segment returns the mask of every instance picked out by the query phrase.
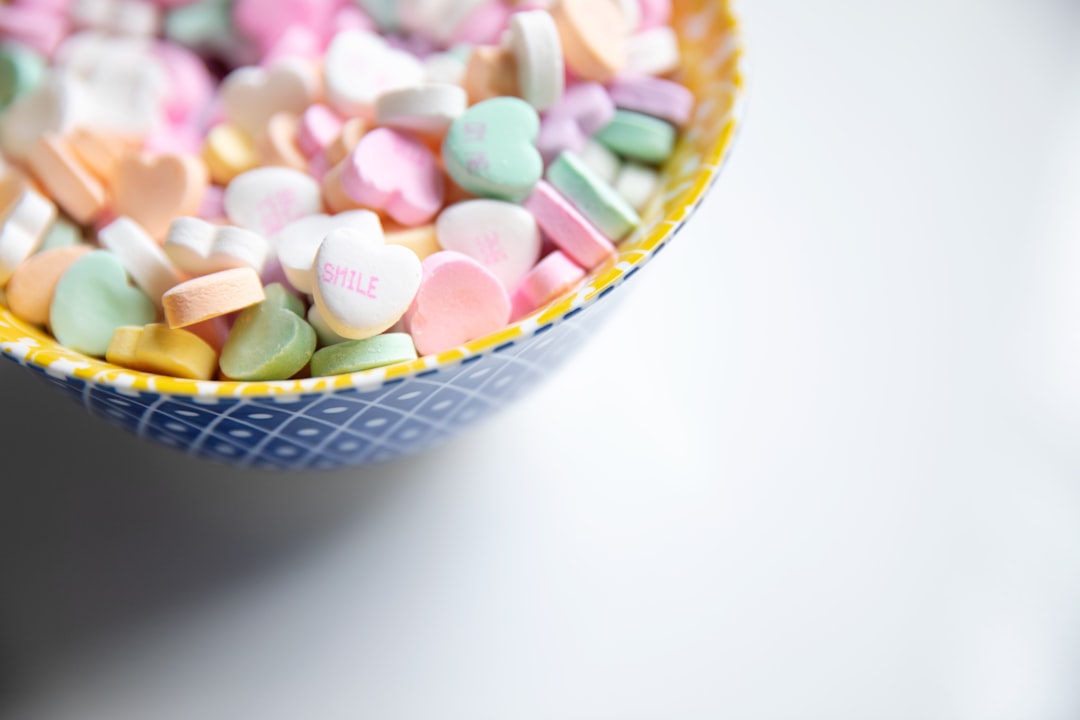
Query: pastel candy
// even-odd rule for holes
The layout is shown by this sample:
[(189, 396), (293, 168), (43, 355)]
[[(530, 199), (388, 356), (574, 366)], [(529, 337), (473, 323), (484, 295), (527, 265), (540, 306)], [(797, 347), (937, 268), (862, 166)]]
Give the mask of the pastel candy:
[(314, 353), (311, 359), (311, 373), (314, 377), (344, 374), (362, 371), (417, 359), (418, 355), (411, 336), (405, 333), (385, 333), (366, 339), (348, 341), (323, 348)]
[(53, 70), (31, 91), (15, 99), (0, 116), (0, 149), (8, 159), (22, 162), (38, 137), (47, 132), (64, 134), (86, 119), (91, 102), (85, 82), (73, 74)]
[(173, 219), (179, 216), (192, 216), (197, 214), (210, 181), (208, 169), (200, 158), (185, 154), (150, 155), (132, 152), (119, 161), (112, 190), (114, 214), (131, 217), (160, 243), (164, 240)]
[(498, 330), (508, 324), (512, 309), (509, 293), (496, 276), (488, 269), (468, 256), (454, 251), (441, 251), (423, 261), (423, 277), (418, 292), (403, 319), (405, 329), (412, 335), (417, 351), (423, 355), (439, 353)]
[(309, 362), (317, 346), (316, 332), (303, 318), (304, 307), (302, 301), (278, 283), (267, 285), (265, 300), (242, 311), (237, 318), (219, 358), (219, 367), (223, 375), (232, 380), (245, 381), (268, 381), (288, 379), (300, 372)]
[(11, 102), (33, 90), (45, 77), (47, 70), (46, 61), (42, 55), (24, 46), (8, 42), (0, 46), (0, 109), (6, 108)]
[(185, 277), (172, 262), (159, 245), (141, 226), (130, 218), (122, 216), (107, 225), (98, 232), (98, 239), (101, 245), (116, 255), (135, 282), (156, 304), (160, 304), (162, 295), (178, 284), (184, 281)]
[(342, 212), (335, 215), (320, 214), (307, 216), (295, 221), (284, 228), (274, 237), (276, 253), (282, 269), (290, 284), (299, 291), (308, 294), (314, 293), (315, 273), (313, 268), (318, 250), (326, 236), (337, 228), (352, 227), (366, 234), (382, 236), (382, 227), (380, 219), (374, 212), (362, 209)]
[(622, 157), (651, 165), (660, 165), (673, 153), (677, 134), (676, 128), (666, 121), (640, 113), (619, 109), (611, 122), (596, 135), (595, 139)]
[(443, 144), (443, 158), (447, 171), (456, 183), (466, 190), (478, 196), (517, 202), (527, 197), (543, 174), (543, 160), (535, 145), (540, 125), (539, 116), (533, 107), (519, 98), (502, 97), (484, 101), (471, 107), (451, 125)]
[(675, 71), (682, 60), (677, 36), (672, 27), (662, 26), (641, 31), (628, 37), (626, 43), (627, 58), (625, 65), (626, 70), (630, 72), (653, 75), (664, 75)]
[(390, 328), (405, 314), (414, 298), (421, 282), (421, 262), (413, 252), (404, 247), (384, 244), (382, 236), (352, 228), (339, 228), (330, 233), (323, 241), (316, 256), (315, 268), (317, 275), (314, 291), (314, 300), (327, 324), (338, 334), (349, 339), (362, 339), (376, 335)]
[(545, 181), (541, 181), (523, 205), (533, 214), (542, 229), (557, 247), (575, 262), (587, 269), (593, 269), (615, 254), (615, 247), (600, 231), (557, 190)]
[(307, 315), (307, 319), (310, 325), (315, 329), (320, 347), (324, 347), (349, 341), (349, 339), (337, 334), (326, 322), (323, 318), (317, 304), (312, 303), (308, 309)]
[(40, 247), (45, 235), (57, 217), (57, 208), (49, 200), (29, 186), (25, 178), (13, 172), (0, 174), (0, 288), (4, 287), (17, 267)]
[(270, 237), (290, 223), (304, 216), (321, 213), (323, 209), (322, 194), (320, 184), (308, 175), (293, 169), (277, 167), (263, 167), (248, 171), (238, 176), (227, 185), (224, 197), (224, 205), (228, 218), (234, 223)]
[(568, 88), (559, 101), (544, 114), (537, 144), (546, 162), (550, 162), (562, 151), (568, 149), (581, 153), (590, 137), (613, 120), (616, 108), (606, 89), (598, 83), (579, 83)]
[(56, 287), (49, 313), (49, 327), (58, 342), (74, 350), (94, 357), (104, 357), (113, 334), (117, 328), (130, 325), (141, 326), (154, 322), (157, 311), (154, 302), (141, 290), (129, 284), (126, 270), (117, 256), (106, 250), (94, 250), (75, 261), (62, 275)]
[(164, 294), (161, 301), (166, 319), (170, 327), (177, 328), (190, 326), (246, 308), (265, 300), (265, 291), (258, 275), (253, 269), (247, 267), (224, 270), (195, 278), (176, 285)]
[(539, 111), (546, 110), (557, 103), (564, 90), (565, 72), (563, 64), (563, 51), (558, 28), (548, 11), (540, 9), (517, 12), (511, 16), (509, 26), (509, 42), (517, 63), (519, 81), (522, 97)]
[(443, 177), (434, 154), (423, 144), (403, 133), (387, 128), (376, 128), (363, 137), (348, 158), (341, 177), (342, 186), (350, 198), (361, 206), (386, 212), (392, 218), (403, 225), (414, 226), (428, 223), (442, 206), (444, 197)]
[(308, 63), (292, 58), (285, 58), (269, 68), (246, 66), (232, 71), (223, 81), (219, 91), (225, 118), (245, 132), (254, 139), (276, 113), (283, 112), (299, 115), (314, 101), (319, 91), (317, 77)]
[(438, 242), (436, 225), (432, 224), (413, 228), (406, 228), (395, 230), (388, 230), (385, 234), (385, 243), (393, 245), (399, 245), (407, 248), (414, 252), (421, 261), (442, 249)]
[(466, 111), (468, 100), (465, 90), (457, 85), (442, 83), (430, 83), (383, 92), (378, 98), (375, 105), (375, 123), (383, 126), (413, 131), (421, 134), (441, 137), (455, 119)]
[(684, 127), (691, 118), (695, 102), (694, 94), (683, 85), (670, 80), (643, 74), (628, 74), (617, 77), (609, 86), (610, 97), (618, 108), (648, 115), (664, 120), (678, 127)]
[(29, 323), (42, 326), (48, 324), (49, 310), (56, 287), (62, 275), (76, 260), (92, 250), (91, 246), (83, 244), (45, 250), (34, 255), (20, 265), (11, 276), (6, 289), (6, 301), (9, 308), (17, 317)]
[(84, 239), (82, 231), (78, 226), (63, 218), (57, 217), (45, 234), (40, 247), (40, 251), (44, 251), (57, 248), (74, 246), (82, 243)]
[(180, 270), (190, 275), (204, 275), (232, 268), (248, 267), (261, 274), (270, 251), (269, 242), (262, 236), (255, 232), (235, 226), (218, 226), (195, 217), (180, 217), (173, 221), (163, 247), (165, 252)]
[(297, 139), (300, 122), (298, 116), (285, 112), (279, 112), (272, 116), (256, 137), (255, 149), (262, 165), (286, 167), (306, 172), (309, 161), (300, 150)]
[(48, 132), (36, 140), (27, 154), (27, 162), (32, 174), (44, 187), (49, 195), (66, 214), (81, 224), (90, 224), (102, 214), (109, 199), (104, 186), (86, 170), (76, 157), (66, 139)]
[(212, 127), (207, 134), (202, 149), (202, 158), (207, 167), (211, 180), (219, 185), (226, 186), (239, 175), (257, 167), (259, 161), (254, 142), (241, 128), (228, 123), (223, 123)]
[(614, 182), (615, 189), (621, 195), (639, 212), (643, 212), (655, 195), (660, 183), (659, 174), (652, 168), (635, 163), (625, 163)]
[(610, 240), (618, 243), (640, 224), (640, 219), (633, 207), (609, 184), (601, 178), (576, 154), (568, 151), (562, 153), (547, 169), (545, 178)]
[(174, 329), (159, 323), (152, 323), (142, 327), (131, 326), (118, 328), (111, 339), (105, 357), (108, 362), (144, 372), (197, 380), (212, 380), (216, 374), (219, 355), (214, 348), (194, 333), (181, 329)]
[(627, 55), (625, 35), (625, 19), (619, 4), (610, 0), (558, 0), (553, 5), (551, 12), (557, 24), (561, 37), (567, 64), (578, 78), (604, 83), (609, 81), (626, 65)]
[(597, 141), (591, 139), (586, 142), (579, 155), (582, 161), (590, 167), (594, 174), (610, 184), (615, 182), (624, 164), (619, 156)]
[(382, 37), (366, 31), (351, 30), (337, 34), (331, 42), (324, 59), (324, 72), (327, 97), (331, 106), (346, 117), (372, 117), (377, 97), (383, 92), (422, 83), (425, 77), (424, 66), (409, 53), (390, 47)]
[(512, 294), (513, 310), (512, 320), (516, 321), (573, 288), (586, 276), (586, 271), (559, 250), (555, 250), (547, 255), (530, 270), (514, 290)]
[(315, 103), (306, 108), (300, 118), (297, 141), (301, 151), (310, 159), (324, 151), (338, 136), (342, 130), (343, 120), (330, 108), (326, 105), (321, 103)]
[(540, 231), (533, 216), (521, 206), (496, 200), (479, 199), (454, 204), (440, 213), (436, 226), (439, 244), (443, 249), (456, 251), (465, 254), (484, 265), (508, 288), (512, 288), (539, 259), (542, 242)]

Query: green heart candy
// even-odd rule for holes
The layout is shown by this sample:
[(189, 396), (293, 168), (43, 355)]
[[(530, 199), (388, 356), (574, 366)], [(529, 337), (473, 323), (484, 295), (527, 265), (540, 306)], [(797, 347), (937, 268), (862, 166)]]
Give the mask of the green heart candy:
[(519, 203), (528, 196), (542, 176), (545, 165), (536, 144), (540, 128), (540, 119), (536, 110), (522, 99), (513, 97), (498, 97), (475, 104), (451, 124), (443, 143), (443, 155), (447, 172), (459, 186), (477, 196)]
[(107, 250), (94, 250), (80, 257), (63, 273), (56, 287), (50, 307), (49, 327), (56, 340), (67, 347), (91, 356), (104, 357), (115, 330), (123, 326), (143, 326), (155, 321), (157, 313), (156, 305), (145, 292), (129, 284), (127, 273), (119, 258)]
[(222, 349), (219, 364), (222, 373), (229, 379), (243, 381), (263, 381), (290, 379), (306, 366), (315, 351), (317, 339), (315, 331), (303, 317), (305, 308), (303, 302), (279, 283), (273, 283), (265, 287), (266, 300), (242, 311), (237, 318)]
[(16, 99), (37, 87), (45, 76), (47, 65), (45, 58), (30, 49), (14, 43), (6, 43), (0, 46), (0, 109), (4, 108)]

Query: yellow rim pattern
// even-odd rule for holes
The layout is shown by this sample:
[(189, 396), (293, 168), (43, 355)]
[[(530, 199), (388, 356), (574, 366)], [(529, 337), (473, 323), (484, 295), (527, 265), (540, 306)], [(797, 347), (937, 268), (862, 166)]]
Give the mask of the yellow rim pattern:
[(744, 93), (744, 54), (740, 25), (727, 0), (676, 0), (672, 19), (682, 46), (683, 67), (677, 79), (693, 91), (697, 100), (693, 122), (681, 136), (675, 152), (663, 169), (663, 189), (641, 216), (647, 221), (622, 244), (615, 260), (593, 271), (580, 287), (503, 330), (442, 353), (398, 365), (339, 376), (268, 382), (194, 381), (154, 375), (124, 369), (64, 348), (40, 329), (23, 323), (0, 304), (0, 351), (19, 362), (44, 368), (51, 376), (76, 378), (129, 391), (145, 391), (174, 395), (228, 397), (312, 393), (349, 388), (374, 389), (389, 381), (449, 366), (535, 334), (541, 328), (564, 320), (568, 315), (587, 306), (628, 278), (672, 238), (706, 196), (729, 152), (741, 118)]

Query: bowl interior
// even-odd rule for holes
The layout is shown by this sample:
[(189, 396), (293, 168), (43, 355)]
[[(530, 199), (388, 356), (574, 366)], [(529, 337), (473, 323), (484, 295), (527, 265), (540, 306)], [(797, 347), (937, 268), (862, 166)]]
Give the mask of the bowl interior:
[(592, 271), (579, 288), (553, 301), (505, 329), (450, 350), (407, 363), (347, 375), (268, 382), (193, 381), (131, 371), (62, 347), (41, 328), (26, 324), (7, 309), (0, 290), (0, 353), (24, 365), (33, 365), (55, 377), (67, 377), (126, 390), (180, 395), (230, 397), (308, 393), (347, 388), (375, 389), (388, 382), (409, 377), (484, 354), (559, 323), (616, 289), (662, 249), (688, 219), (714, 182), (729, 151), (738, 125), (744, 86), (740, 27), (728, 0), (674, 0), (673, 25), (680, 39), (683, 64), (674, 78), (692, 90), (697, 101), (691, 124), (682, 132), (675, 152), (662, 169), (662, 188), (642, 214), (643, 223), (633, 235), (621, 243), (616, 259)]

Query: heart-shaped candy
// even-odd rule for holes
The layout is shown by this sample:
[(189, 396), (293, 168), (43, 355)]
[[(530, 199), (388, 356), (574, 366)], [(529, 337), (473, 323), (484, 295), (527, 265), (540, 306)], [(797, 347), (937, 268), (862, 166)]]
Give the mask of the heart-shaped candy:
[(279, 41), (291, 28), (302, 27), (320, 31), (329, 24), (339, 3), (334, 0), (277, 0), (271, 12), (267, 6), (265, 0), (236, 0), (232, 8), (233, 21), (237, 29), (254, 43), (261, 53), (265, 53), (275, 46)]
[(389, 90), (421, 84), (426, 79), (423, 65), (410, 53), (392, 48), (384, 39), (373, 33), (360, 30), (349, 30), (337, 34), (329, 45), (324, 60), (324, 75), (328, 101), (335, 110), (348, 117), (372, 117), (375, 103), (380, 94)]
[(378, 128), (368, 133), (361, 139), (348, 158), (341, 176), (341, 183), (348, 196), (364, 207), (382, 211), (401, 224), (410, 227), (428, 223), (443, 205), (444, 189), (442, 174), (435, 156), (425, 145), (401, 132), (386, 128)]
[(289, 224), (274, 237), (277, 257), (289, 283), (300, 292), (312, 294), (315, 281), (314, 263), (317, 252), (325, 237), (339, 227), (353, 227), (367, 234), (382, 236), (382, 226), (379, 218), (374, 212), (366, 210), (354, 210), (331, 215), (321, 214), (307, 216)]
[(141, 326), (154, 322), (157, 311), (155, 304), (145, 292), (129, 284), (126, 270), (118, 257), (107, 250), (96, 250), (82, 256), (65, 271), (58, 282), (50, 307), (49, 326), (57, 341), (71, 349), (96, 357), (104, 357), (113, 334), (117, 328), (125, 326)]
[(155, 303), (160, 306), (162, 296), (168, 291), (185, 280), (184, 276), (172, 262), (154, 238), (135, 222), (126, 216), (121, 216), (98, 231), (98, 239), (102, 247), (114, 253), (119, 259), (135, 283), (148, 294)]
[(179, 268), (190, 275), (200, 276), (231, 268), (249, 267), (261, 274), (270, 251), (269, 243), (264, 237), (255, 232), (235, 226), (219, 226), (194, 217), (181, 217), (173, 221), (163, 247), (166, 253)]
[(323, 209), (321, 185), (309, 175), (293, 169), (278, 167), (262, 167), (242, 173), (231, 181), (226, 188), (224, 198), (225, 210), (229, 221), (257, 232), (270, 238), (290, 223), (302, 217), (321, 213)]
[(247, 132), (252, 139), (256, 138), (274, 114), (284, 112), (299, 115), (314, 101), (318, 92), (318, 79), (310, 64), (300, 59), (287, 57), (280, 60), (271, 67), (244, 66), (232, 71), (222, 82), (220, 93), (223, 110), (226, 118), (233, 124)]
[(207, 166), (200, 158), (189, 155), (165, 155), (155, 156), (139, 153), (130, 153), (117, 162), (113, 187), (113, 209), (115, 216), (129, 216), (159, 242), (163, 241), (174, 217), (197, 215), (209, 182)]
[(442, 249), (460, 252), (478, 261), (494, 273), (507, 289), (513, 288), (539, 259), (542, 243), (540, 231), (533, 216), (521, 206), (496, 200), (479, 199), (461, 202), (450, 206), (441, 212), (436, 223), (438, 242)]
[(472, 106), (452, 123), (443, 144), (443, 156), (447, 171), (458, 185), (477, 196), (517, 202), (527, 197), (543, 174), (543, 160), (535, 144), (540, 126), (539, 115), (533, 107), (519, 98), (500, 97), (484, 101)]
[(40, 247), (46, 234), (58, 216), (56, 205), (31, 188), (23, 177), (12, 172), (5, 172), (0, 178), (0, 243), (0, 288), (4, 287), (17, 267)]
[(385, 244), (382, 236), (352, 228), (338, 228), (325, 237), (316, 256), (315, 269), (317, 276), (314, 288), (314, 299), (324, 320), (338, 334), (349, 339), (362, 339), (376, 335), (390, 328), (405, 314), (417, 292), (421, 278), (421, 262), (413, 252), (405, 247)]
[(443, 251), (430, 256), (423, 261), (423, 274), (420, 287), (403, 320), (404, 326), (412, 336), (418, 352), (424, 355), (438, 353), (500, 329), (508, 323), (512, 312), (511, 300), (508, 291), (492, 272), (471, 257), (454, 251)]
[(6, 157), (17, 162), (23, 161), (37, 138), (47, 132), (64, 133), (83, 122), (87, 115), (90, 103), (89, 92), (84, 81), (70, 73), (61, 71), (49, 73), (34, 90), (23, 95), (6, 108), (0, 118), (0, 149)]
[(229, 379), (243, 381), (271, 381), (291, 378), (306, 366), (317, 346), (316, 332), (303, 318), (304, 306), (302, 301), (279, 284), (274, 283), (265, 287), (266, 299), (262, 302), (247, 308), (240, 313), (222, 350), (219, 363), (220, 370)]

